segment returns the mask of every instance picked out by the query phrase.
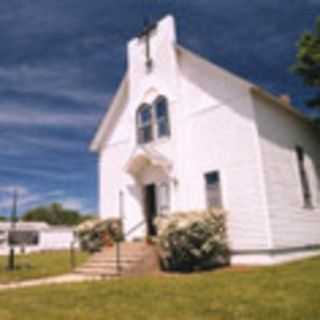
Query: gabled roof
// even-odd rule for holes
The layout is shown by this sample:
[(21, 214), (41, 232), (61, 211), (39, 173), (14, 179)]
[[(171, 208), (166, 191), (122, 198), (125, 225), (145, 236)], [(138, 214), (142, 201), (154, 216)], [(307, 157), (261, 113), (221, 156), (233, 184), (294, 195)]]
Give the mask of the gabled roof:
[(209, 73), (211, 73), (216, 76), (217, 75), (221, 75), (228, 78), (232, 79), (240, 84), (240, 85), (248, 87), (253, 86), (250, 82), (226, 69), (225, 69), (194, 52), (180, 45), (176, 45), (176, 50), (178, 58), (179, 56), (188, 61), (197, 61), (202, 64), (205, 65), (206, 69)]
[(99, 124), (95, 135), (90, 145), (90, 150), (94, 152), (98, 151), (100, 148), (108, 132), (108, 130), (112, 121), (113, 120), (117, 110), (121, 105), (125, 103), (124, 99), (127, 97), (128, 91), (128, 78), (127, 74), (125, 74), (108, 109), (106, 113)]
[(188, 60), (188, 57), (205, 63), (208, 68), (206, 69), (209, 71), (215, 72), (215, 74), (219, 73), (231, 78), (236, 81), (241, 85), (241, 84), (245, 86), (249, 89), (250, 93), (254, 95), (264, 99), (275, 104), (296, 116), (302, 120), (312, 124), (312, 120), (309, 118), (290, 103), (285, 101), (278, 96), (276, 96), (268, 91), (229, 71), (229, 70), (223, 68), (217, 65), (197, 54), (181, 46), (177, 46), (177, 52), (185, 56)]
[[(291, 113), (301, 119), (311, 124), (312, 122), (308, 117), (299, 111), (289, 103), (258, 86), (219, 66), (209, 61), (197, 54), (179, 45), (176, 45), (176, 51), (178, 59), (182, 57), (187, 60), (195, 60), (202, 64), (205, 64), (206, 70), (216, 76), (217, 74), (232, 79), (236, 83), (245, 88), (252, 94), (275, 104)], [(104, 142), (118, 109), (123, 107), (125, 105), (128, 94), (128, 76), (126, 73), (109, 107), (98, 128), (94, 138), (90, 145), (90, 151), (98, 151)]]
[(307, 122), (311, 124), (313, 124), (312, 120), (293, 106), (288, 102), (285, 101), (279, 97), (274, 95), (266, 90), (258, 86), (254, 85), (250, 88), (251, 93), (270, 102), (276, 103), (279, 107), (283, 108), (294, 115), (302, 120)]

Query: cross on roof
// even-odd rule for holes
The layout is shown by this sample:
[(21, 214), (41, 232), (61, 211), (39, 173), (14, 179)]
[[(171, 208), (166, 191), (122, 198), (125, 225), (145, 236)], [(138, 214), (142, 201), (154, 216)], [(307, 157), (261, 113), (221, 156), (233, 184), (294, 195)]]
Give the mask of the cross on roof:
[(150, 48), (150, 40), (152, 32), (156, 29), (157, 25), (157, 23), (150, 23), (146, 20), (145, 19), (144, 25), (144, 29), (138, 36), (139, 39), (144, 38), (145, 40), (145, 45), (146, 65), (147, 71), (151, 71), (153, 66), (153, 62), (151, 57)]

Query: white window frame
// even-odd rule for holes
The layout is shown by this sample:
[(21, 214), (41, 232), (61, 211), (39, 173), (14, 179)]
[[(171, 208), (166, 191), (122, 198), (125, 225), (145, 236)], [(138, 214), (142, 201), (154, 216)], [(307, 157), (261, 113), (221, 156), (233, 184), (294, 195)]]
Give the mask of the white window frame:
[[(209, 209), (212, 208), (223, 209), (224, 207), (224, 201), (223, 196), (221, 170), (212, 170), (204, 173), (205, 194), (206, 207)], [(208, 195), (209, 196), (208, 192), (210, 192), (210, 185), (208, 182), (207, 177), (212, 174), (217, 174), (218, 180), (218, 196), (219, 196), (218, 201), (219, 203), (212, 205), (209, 201)]]
[[(144, 145), (152, 142), (170, 137), (171, 135), (169, 104), (167, 97), (163, 95), (159, 95), (153, 102), (152, 104), (146, 103), (142, 103), (138, 108), (136, 112), (136, 136), (137, 136), (136, 140), (138, 145)], [(159, 126), (156, 109), (157, 103), (160, 99), (164, 99), (166, 102), (166, 113), (167, 127), (168, 131), (167, 134), (160, 136), (159, 133)], [(141, 123), (140, 115), (141, 113), (144, 108), (149, 108), (151, 115), (151, 120), (146, 124)], [(151, 126), (151, 139), (148, 141), (140, 141), (140, 132), (145, 128)], [(158, 119), (163, 121), (164, 117)]]
[[(169, 105), (168, 100), (165, 96), (161, 95), (159, 95), (154, 101), (152, 105), (153, 107), (153, 111), (155, 127), (155, 133), (157, 138), (160, 139), (167, 137), (170, 137), (170, 124), (169, 109)], [(166, 116), (164, 117), (157, 117), (157, 106), (159, 101), (160, 101), (163, 100), (166, 102)], [(167, 133), (161, 136), (160, 137), (159, 128), (159, 123), (164, 120), (166, 120), (167, 129)]]
[[(153, 106), (149, 104), (145, 103), (141, 104), (137, 110), (136, 117), (136, 122), (137, 140), (137, 144), (140, 145), (146, 144), (151, 142), (154, 141), (155, 136), (154, 127), (154, 123)], [(143, 130), (149, 127), (151, 127), (151, 138), (148, 142), (143, 139), (143, 141), (140, 141), (140, 135)], [(149, 110), (151, 115), (150, 119), (151, 120), (144, 124), (142, 120), (141, 122), (141, 114), (145, 108)]]

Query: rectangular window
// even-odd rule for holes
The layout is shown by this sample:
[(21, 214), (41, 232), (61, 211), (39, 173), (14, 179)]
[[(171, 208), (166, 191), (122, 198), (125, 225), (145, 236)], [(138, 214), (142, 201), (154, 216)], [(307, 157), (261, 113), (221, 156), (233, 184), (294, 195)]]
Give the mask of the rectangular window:
[(218, 171), (214, 171), (206, 174), (205, 175), (206, 193), (207, 207), (210, 208), (221, 208), (223, 207), (222, 202), (221, 185), (220, 180), (220, 174)]
[(304, 150), (301, 146), (297, 146), (296, 149), (296, 153), (298, 164), (298, 168), (299, 172), (300, 180), (303, 196), (304, 206), (308, 208), (312, 207), (312, 199), (310, 186), (308, 177), (305, 166), (305, 154)]
[(158, 188), (158, 200), (160, 212), (168, 211), (170, 208), (170, 187), (168, 183), (166, 182), (162, 183), (161, 183)]

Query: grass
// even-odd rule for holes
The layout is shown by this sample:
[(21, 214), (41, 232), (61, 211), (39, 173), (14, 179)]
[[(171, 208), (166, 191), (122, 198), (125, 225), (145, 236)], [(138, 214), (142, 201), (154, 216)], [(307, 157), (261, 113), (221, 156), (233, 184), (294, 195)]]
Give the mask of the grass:
[(47, 286), (0, 292), (0, 320), (22, 319), (26, 320), (55, 319), (82, 320), (118, 319), (179, 320), (201, 319), (206, 320), (248, 320), (252, 319), (265, 320), (309, 320), (320, 319), (320, 258), (316, 258), (282, 266), (261, 268), (243, 269), (223, 269), (215, 272), (189, 275), (158, 276), (76, 284)]
[[(1, 256), (0, 259), (0, 284), (18, 281), (41, 278), (50, 276), (54, 276), (66, 273), (71, 271), (70, 260), (70, 255), (69, 251), (53, 251), (47, 252), (36, 253), (25, 255), (18, 255), (16, 259), (17, 270), (13, 271), (7, 271), (7, 257)], [(87, 256), (85, 253), (76, 253), (77, 263), (83, 263)]]

